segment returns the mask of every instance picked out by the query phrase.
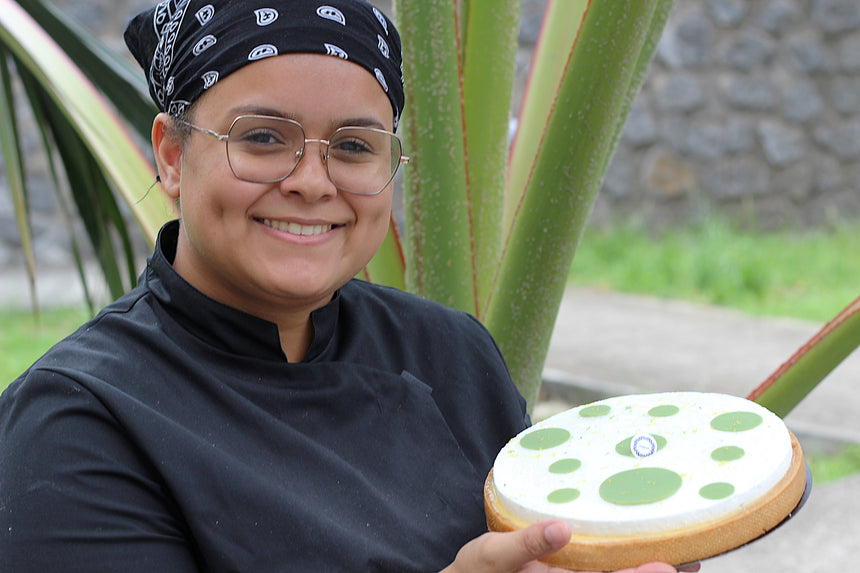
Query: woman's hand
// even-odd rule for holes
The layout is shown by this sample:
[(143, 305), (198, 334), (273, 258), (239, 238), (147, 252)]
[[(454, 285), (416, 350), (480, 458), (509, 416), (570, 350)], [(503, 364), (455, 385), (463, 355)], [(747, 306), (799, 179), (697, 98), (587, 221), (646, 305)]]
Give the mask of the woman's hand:
[[(459, 552), (454, 562), (441, 573), (561, 573), (566, 570), (551, 567), (537, 560), (556, 552), (566, 545), (571, 535), (569, 526), (564, 521), (548, 521), (535, 524), (521, 530), (504, 533), (490, 532), (479, 537), (466, 544)], [(632, 569), (627, 569), (617, 573), (676, 573), (676, 569), (668, 564), (660, 563), (651, 563)], [(679, 570), (693, 572), (699, 570), (699, 566), (696, 565)]]

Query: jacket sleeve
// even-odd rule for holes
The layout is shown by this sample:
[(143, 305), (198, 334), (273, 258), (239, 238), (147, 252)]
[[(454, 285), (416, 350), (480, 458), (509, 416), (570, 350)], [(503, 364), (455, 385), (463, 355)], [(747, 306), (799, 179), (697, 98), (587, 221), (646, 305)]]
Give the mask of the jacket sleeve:
[(193, 549), (189, 545), (183, 522), (151, 463), (140, 456), (133, 442), (97, 398), (68, 377), (44, 370), (32, 370), (8, 388), (0, 400), (0, 571), (73, 573), (124, 572), (192, 573), (197, 570)]

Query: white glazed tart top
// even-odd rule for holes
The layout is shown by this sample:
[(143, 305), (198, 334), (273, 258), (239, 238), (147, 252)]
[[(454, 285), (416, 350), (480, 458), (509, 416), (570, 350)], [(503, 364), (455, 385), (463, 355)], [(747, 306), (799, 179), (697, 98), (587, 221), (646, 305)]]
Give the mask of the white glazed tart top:
[(520, 433), (505, 446), (497, 457), (492, 473), (498, 500), (511, 515), (528, 523), (553, 518), (565, 519), (578, 535), (636, 535), (682, 529), (736, 512), (774, 487), (789, 469), (792, 453), (790, 435), (781, 419), (766, 409), (746, 399), (721, 394), (680, 392), (616, 397), (573, 408), (549, 418)]

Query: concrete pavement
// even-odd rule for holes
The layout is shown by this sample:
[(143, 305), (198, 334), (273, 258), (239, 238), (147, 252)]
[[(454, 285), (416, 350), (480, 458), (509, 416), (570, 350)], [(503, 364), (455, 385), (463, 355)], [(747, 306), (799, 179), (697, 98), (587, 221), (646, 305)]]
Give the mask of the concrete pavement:
[[(794, 320), (750, 318), (738, 312), (682, 302), (572, 288), (566, 293), (552, 338), (542, 399), (535, 411), (536, 419), (576, 404), (614, 394), (679, 390), (712, 391), (745, 396), (821, 328), (820, 324)], [(831, 483), (816, 485), (805, 507), (771, 535), (731, 553), (703, 562), (701, 570), (707, 573), (809, 573), (853, 570), (856, 557), (860, 552), (860, 474)], [(834, 451), (846, 443), (860, 444), (860, 352), (855, 352), (825, 379), (785, 420), (807, 452)]]

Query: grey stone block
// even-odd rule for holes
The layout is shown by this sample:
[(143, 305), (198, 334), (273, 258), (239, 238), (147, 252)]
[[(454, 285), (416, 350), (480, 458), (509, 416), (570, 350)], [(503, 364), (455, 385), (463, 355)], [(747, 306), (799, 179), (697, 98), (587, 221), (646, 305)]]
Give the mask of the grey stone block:
[(754, 30), (747, 30), (741, 32), (726, 45), (723, 51), (723, 61), (731, 68), (742, 70), (749, 70), (766, 64), (771, 58), (775, 50), (775, 42), (764, 33)]
[(807, 145), (805, 133), (799, 128), (788, 126), (779, 121), (765, 120), (758, 123), (757, 130), (760, 143), (765, 156), (770, 164), (776, 167), (784, 167), (801, 159), (807, 151)]
[(775, 35), (782, 35), (793, 24), (801, 19), (802, 15), (801, 10), (796, 0), (770, 0), (765, 3), (758, 20), (761, 27), (765, 30)]
[(832, 33), (839, 33), (853, 30), (860, 29), (860, 4), (855, 0), (816, 0), (813, 2), (812, 13), (813, 19), (825, 32)]
[(824, 107), (823, 100), (816, 85), (812, 82), (807, 80), (801, 80), (794, 83), (782, 92), (782, 112), (787, 119), (797, 122), (806, 122), (818, 116), (822, 111)]
[(770, 77), (755, 74), (735, 77), (731, 79), (725, 89), (727, 99), (731, 106), (737, 109), (744, 110), (769, 111), (776, 107), (778, 100), (778, 91)]
[(843, 114), (860, 114), (860, 77), (843, 77), (835, 77), (831, 82), (830, 88), (832, 104), (835, 110)]
[(840, 159), (846, 161), (860, 159), (860, 118), (843, 123), (832, 123), (819, 125), (814, 128), (813, 135), (816, 142), (824, 149), (831, 152)]

